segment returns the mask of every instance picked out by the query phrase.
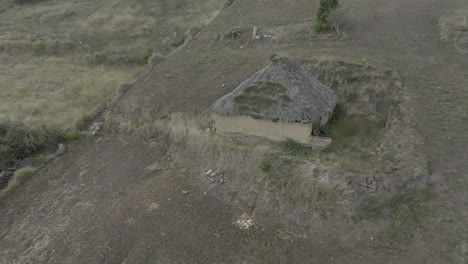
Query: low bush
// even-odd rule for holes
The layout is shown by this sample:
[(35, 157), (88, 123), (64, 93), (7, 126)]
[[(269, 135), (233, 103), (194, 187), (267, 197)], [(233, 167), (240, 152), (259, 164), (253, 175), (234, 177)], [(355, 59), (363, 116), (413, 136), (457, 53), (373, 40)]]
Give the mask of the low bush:
[(43, 127), (30, 127), (20, 122), (6, 121), (2, 121), (0, 124), (0, 169), (4, 169), (13, 164), (16, 160), (23, 159), (48, 146), (56, 144), (60, 138), (60, 134), (55, 131), (50, 130)]
[(319, 8), (317, 12), (317, 16), (314, 28), (317, 33), (329, 32), (333, 30), (333, 25), (331, 25), (330, 20), (330, 16), (332, 15), (333, 11), (337, 9), (339, 7), (339, 3), (338, 0), (320, 0), (320, 4)]

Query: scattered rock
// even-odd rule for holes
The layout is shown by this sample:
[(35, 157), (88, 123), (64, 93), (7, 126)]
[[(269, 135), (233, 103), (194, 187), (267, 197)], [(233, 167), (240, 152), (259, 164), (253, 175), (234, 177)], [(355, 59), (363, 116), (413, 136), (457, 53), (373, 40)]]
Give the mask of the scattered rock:
[(159, 209), (159, 204), (154, 202), (152, 203), (151, 203), (148, 209), (148, 211), (153, 211)]
[(189, 192), (187, 191), (182, 191), (182, 194), (185, 195), (189, 194)]
[(258, 31), (258, 29), (255, 25), (253, 28), (252, 37), (254, 39), (256, 39)]
[(60, 155), (64, 154), (65, 150), (66, 150), (66, 146), (63, 144), (59, 144), (57, 151), (55, 152), (53, 156), (55, 157), (62, 156)]
[(93, 135), (96, 135), (100, 130), (103, 124), (103, 122), (96, 122), (92, 123), (92, 124), (89, 129)]
[(239, 229), (243, 230), (247, 230), (255, 224), (253, 219), (246, 213), (243, 213), (238, 219), (234, 221), (234, 225), (238, 227)]
[(218, 175), (218, 173), (213, 171), (214, 170), (209, 169), (209, 170), (205, 172), (205, 176), (207, 176), (210, 182), (218, 184), (221, 184), (225, 182), (226, 180), (226, 178), (222, 175)]
[(136, 222), (137, 221), (133, 218), (129, 218), (131, 219), (126, 220), (124, 223), (130, 226), (133, 226)]
[(231, 29), (222, 34), (221, 38), (224, 40), (236, 40), (241, 37), (244, 32), (244, 31), (239, 28), (235, 28)]
[(153, 172), (157, 171), (161, 169), (159, 163), (157, 162), (155, 162), (153, 163), (146, 168), (146, 170), (150, 171), (148, 172)]
[(377, 183), (374, 178), (370, 177), (367, 177), (363, 179), (362, 182), (359, 183), (359, 186), (366, 191), (373, 193), (376, 192), (378, 187)]
[(6, 187), (8, 184), (10, 180), (13, 176), (15, 171), (15, 167), (14, 169), (13, 167), (3, 171), (0, 171), (0, 190)]

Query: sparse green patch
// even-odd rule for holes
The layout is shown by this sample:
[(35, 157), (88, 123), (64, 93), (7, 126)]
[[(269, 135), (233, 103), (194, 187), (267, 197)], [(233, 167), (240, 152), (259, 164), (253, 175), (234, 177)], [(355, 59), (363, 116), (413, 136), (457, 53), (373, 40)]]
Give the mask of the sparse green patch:
[(58, 56), (68, 55), (72, 53), (78, 49), (73, 42), (68, 40), (64, 40), (41, 38), (43, 39), (27, 40), (9, 40), (7, 39), (0, 41), (0, 51), (10, 55), (18, 55), (31, 54), (37, 56), (51, 55)]
[(271, 164), (270, 160), (263, 160), (261, 163), (260, 167), (262, 171), (266, 173), (267, 171), (268, 173), (271, 169)]
[(452, 234), (450, 241), (451, 246), (455, 249), (461, 245), (464, 241), (468, 241), (468, 232), (466, 232), (464, 228), (460, 226), (457, 226), (453, 229)]
[(241, 106), (239, 107), (244, 107), (243, 109), (247, 110), (251, 110), (257, 112), (259, 112), (264, 109), (267, 109), (273, 106), (277, 101), (273, 99), (256, 95), (248, 96), (250, 95), (240, 95), (234, 98), (235, 102)]
[(43, 167), (47, 162), (49, 160), (47, 155), (45, 154), (39, 154), (35, 159), (35, 165), (38, 167)]
[(358, 115), (346, 115), (343, 108), (338, 104), (334, 113), (325, 131), (325, 136), (332, 138), (332, 143), (328, 149), (329, 152), (346, 151), (360, 152), (365, 152), (365, 148), (367, 147), (376, 140), (379, 133), (385, 126), (385, 121), (376, 117), (370, 117)]
[(267, 81), (263, 82), (258, 82), (246, 88), (243, 93), (235, 97), (234, 100), (239, 106), (239, 112), (246, 114), (251, 114), (251, 112), (259, 112), (265, 109), (267, 109), (275, 105), (276, 103), (281, 102), (281, 107), (287, 107), (288, 103), (293, 100), (287, 95), (287, 88), (281, 84)]
[(0, 3), (0, 13), (1, 13), (11, 7), (11, 4), (5, 3)]
[(73, 129), (68, 129), (63, 132), (63, 137), (68, 141), (75, 141), (79, 139), (80, 139), (81, 136), (79, 130), (77, 129), (71, 128)]
[(411, 242), (415, 232), (422, 224), (425, 218), (429, 216), (431, 211), (427, 203), (431, 198), (432, 194), (430, 189), (407, 189), (396, 194), (390, 199), (379, 199), (371, 198), (363, 202), (352, 218), (356, 221), (378, 219), (389, 219), (390, 223), (383, 229), (378, 238), (381, 241), (396, 249), (402, 250)]
[(285, 153), (289, 155), (296, 156), (304, 157), (309, 156), (313, 153), (312, 152), (311, 148), (304, 145), (292, 139), (287, 139), (279, 144), (280, 150)]
[(9, 182), (6, 188), (0, 190), (0, 202), (2, 201), (13, 192), (16, 188), (20, 186), (30, 179), (36, 171), (38, 169), (34, 167), (25, 167), (27, 168), (22, 168), (16, 171), (14, 175)]
[(253, 85), (248, 87), (244, 89), (244, 94), (258, 94), (266, 96), (272, 96), (283, 95), (287, 92), (287, 88), (281, 84), (267, 81), (263, 82), (257, 82)]

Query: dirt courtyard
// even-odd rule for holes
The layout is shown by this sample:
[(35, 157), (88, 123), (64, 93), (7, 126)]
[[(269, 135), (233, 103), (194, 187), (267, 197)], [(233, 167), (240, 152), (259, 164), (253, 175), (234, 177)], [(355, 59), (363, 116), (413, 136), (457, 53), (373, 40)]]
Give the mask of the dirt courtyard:
[[(103, 117), (104, 129), (95, 139), (79, 141), (68, 146), (65, 154), (51, 162), (0, 204), (0, 263), (298, 263), (468, 263), (468, 95), (468, 57), (458, 53), (453, 44), (439, 39), (438, 18), (468, 4), (465, 0), (341, 0), (342, 5), (349, 6), (348, 36), (340, 40), (307, 38), (302, 28), (297, 33), (287, 33), (312, 21), (318, 1), (267, 0), (257, 1), (237, 0), (227, 7), (192, 40), (143, 75), (119, 101), (111, 105)], [(411, 230), (412, 236), (380, 232), (380, 224), (390, 221), (373, 215), (359, 222), (350, 216), (353, 212), (342, 211), (340, 217), (303, 214), (306, 220), (294, 221), (294, 217), (276, 208), (276, 196), (262, 204), (247, 191), (231, 188), (229, 178), (222, 186), (199, 183), (200, 172), (193, 167), (174, 161), (167, 145), (162, 140), (123, 131), (144, 126), (148, 121), (166, 117), (172, 112), (203, 113), (214, 102), (267, 63), (272, 55), (284, 53), (297, 58), (337, 57), (392, 69), (400, 75), (405, 91), (405, 117), (422, 140), (418, 160), (425, 160), (413, 166), (427, 168), (423, 176), (407, 175), (408, 170), (394, 170), (387, 180), (430, 189), (432, 197), (414, 206), (408, 196), (403, 196), (404, 203), (394, 212), (424, 211), (423, 216)], [(250, 43), (225, 43), (215, 40), (217, 36), (236, 26), (265, 28), (280, 35), (279, 40)], [(392, 147), (406, 151), (399, 140)], [(390, 231), (406, 231), (405, 227), (397, 226)]]

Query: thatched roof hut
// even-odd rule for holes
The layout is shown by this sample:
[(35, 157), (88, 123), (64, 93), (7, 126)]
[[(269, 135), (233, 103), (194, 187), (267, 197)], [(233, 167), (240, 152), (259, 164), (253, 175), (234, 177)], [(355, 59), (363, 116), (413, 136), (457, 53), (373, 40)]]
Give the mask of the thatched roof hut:
[(314, 123), (320, 122), (321, 125), (325, 125), (330, 118), (336, 105), (337, 97), (335, 93), (328, 87), (324, 85), (298, 65), (285, 58), (276, 58), (268, 65), (238, 86), (235, 90), (219, 99), (213, 104), (212, 109), (215, 113), (228, 116), (237, 115), (251, 116), (263, 119), (279, 120), (289, 122)]

